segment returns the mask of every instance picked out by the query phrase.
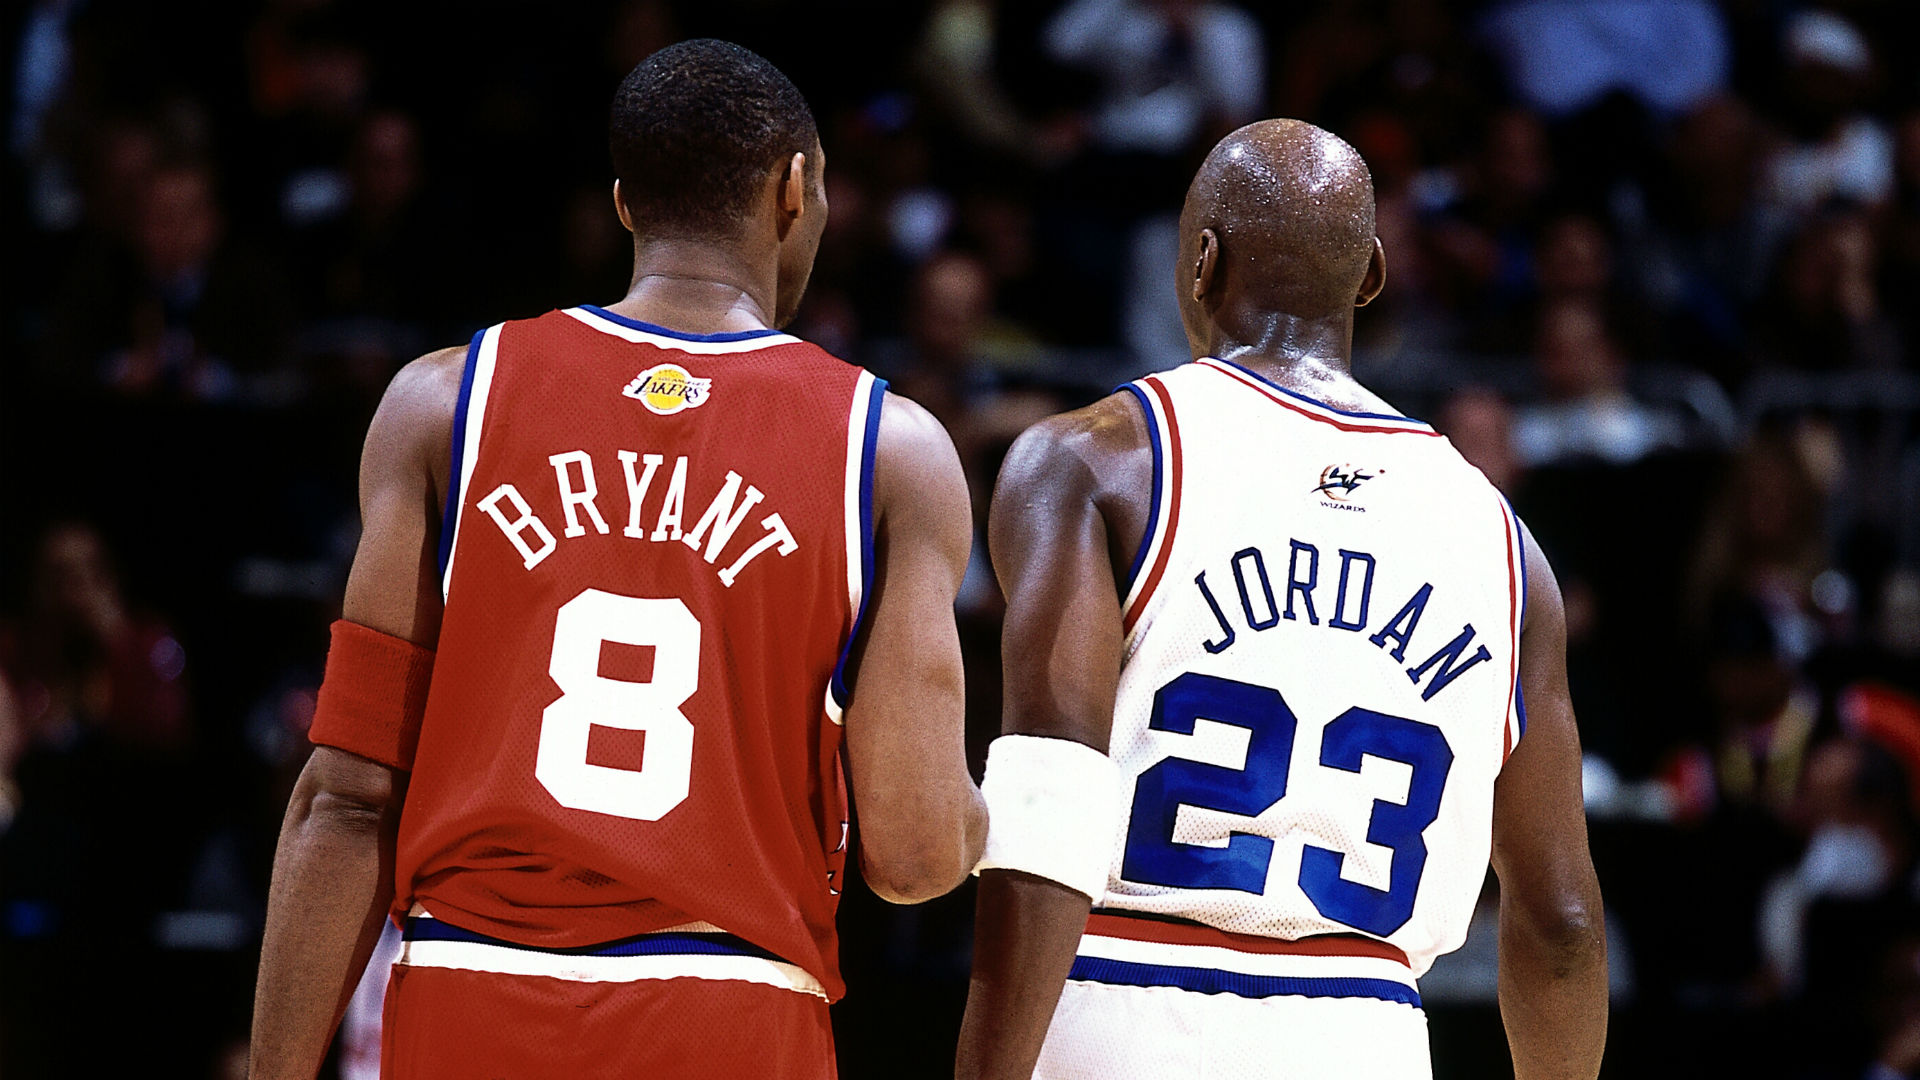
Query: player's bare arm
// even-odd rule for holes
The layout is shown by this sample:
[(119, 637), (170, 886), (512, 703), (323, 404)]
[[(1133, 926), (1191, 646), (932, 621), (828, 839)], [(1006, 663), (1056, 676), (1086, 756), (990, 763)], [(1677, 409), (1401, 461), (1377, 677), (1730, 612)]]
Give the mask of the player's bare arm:
[[(299, 779), (286, 814), (275, 859), (253, 1020), (250, 1074), (256, 1080), (312, 1077), (318, 1071), (342, 1012), (374, 946), (392, 892), (394, 841), (407, 784), (406, 772), (344, 750), (317, 745)], [(433, 549), (447, 480), (450, 432), (465, 349), (450, 349), (425, 356), (404, 368), (391, 383), (370, 427), (361, 462), (360, 496), (363, 530), (348, 581), (343, 609), (345, 621), (430, 649), (437, 638), (442, 614)]]
[(1520, 661), (1529, 719), (1526, 732), (1501, 771), (1495, 789), (1492, 861), (1500, 883), (1499, 942), (1499, 1000), (1518, 1080), (1590, 1080), (1598, 1074), (1607, 1029), (1607, 963), (1600, 892), (1589, 852), (1581, 789), (1579, 739), (1568, 689), (1565, 661), (1565, 618), (1561, 594), (1548, 561), (1530, 535), (1526, 536), (1528, 588)]
[(971, 549), (970, 505), (964, 473), (949, 435), (925, 408), (890, 393), (882, 406), (874, 473), (876, 567), (866, 626), (850, 660), (852, 691), (845, 718), (848, 756), (859, 821), (861, 864), (866, 881), (880, 896), (897, 903), (916, 903), (944, 894), (959, 885), (978, 860), (986, 834), (986, 809), (966, 765), (964, 738), (964, 679), (953, 606)]
[[(993, 497), (989, 528), (992, 559), (1008, 604), (1003, 635), (1005, 694), (1003, 733), (1066, 740), (1106, 752), (1124, 647), (1118, 581), (1144, 534), (1152, 481), (1151, 448), (1144, 418), (1127, 395), (1115, 395), (1092, 406), (1044, 421), (1016, 440), (1008, 455)], [(1044, 876), (1008, 869), (987, 869), (981, 874), (972, 980), (959, 1048), (957, 1074), (961, 1078), (1027, 1078), (1033, 1070), (1090, 910), (1090, 896)]]

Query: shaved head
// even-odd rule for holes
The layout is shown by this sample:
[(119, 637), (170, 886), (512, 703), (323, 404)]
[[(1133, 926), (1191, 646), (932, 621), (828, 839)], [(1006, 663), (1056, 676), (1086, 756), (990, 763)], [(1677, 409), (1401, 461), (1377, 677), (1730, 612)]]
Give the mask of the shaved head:
[(1374, 189), (1368, 165), (1351, 145), (1323, 129), (1299, 120), (1277, 119), (1250, 124), (1228, 135), (1209, 153), (1188, 190), (1181, 219), (1180, 298), (1190, 335), (1196, 331), (1195, 318), (1205, 319), (1224, 302), (1302, 319), (1316, 319), (1347, 312), (1370, 299), (1384, 281), (1384, 262), (1377, 268)]

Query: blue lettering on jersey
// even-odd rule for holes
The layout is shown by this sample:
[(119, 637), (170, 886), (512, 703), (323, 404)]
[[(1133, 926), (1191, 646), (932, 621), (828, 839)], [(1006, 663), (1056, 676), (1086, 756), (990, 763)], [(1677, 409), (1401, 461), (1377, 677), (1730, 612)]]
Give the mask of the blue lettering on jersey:
[[(1318, 583), (1319, 550), (1316, 545), (1290, 537), (1285, 605), (1278, 610), (1263, 551), (1255, 545), (1240, 549), (1228, 561), (1236, 586), (1246, 627), (1255, 632), (1271, 629), (1283, 619), (1298, 621), (1296, 609), (1304, 609), (1307, 624), (1320, 626), (1313, 593)], [(1378, 560), (1372, 553), (1339, 549), (1340, 565), (1335, 603), (1324, 626), (1350, 632), (1363, 632), (1367, 629)], [(1475, 645), (1476, 631), (1468, 623), (1454, 639), (1405, 673), (1416, 686), (1431, 671), (1433, 676), (1422, 691), (1422, 700), (1429, 701), (1467, 671), (1492, 657), (1486, 644)], [(1404, 666), (1411, 641), (1435, 592), (1431, 583), (1422, 583), (1407, 601), (1367, 640)], [(1218, 635), (1201, 642), (1207, 653), (1219, 655), (1237, 642), (1237, 631), (1211, 589), (1202, 570), (1193, 581), (1220, 629)]]
[(1369, 638), (1373, 644), (1384, 649), (1388, 639), (1398, 642), (1389, 654), (1398, 662), (1404, 662), (1406, 649), (1431, 596), (1433, 586), (1426, 582), (1388, 622), (1381, 630)]
[[(1313, 604), (1312, 591), (1316, 584), (1319, 555), (1318, 549), (1313, 545), (1294, 539), (1290, 541), (1289, 569), (1285, 618), (1289, 620), (1295, 620), (1294, 597), (1297, 592), (1303, 597), (1308, 620), (1311, 625), (1319, 625)], [(1306, 579), (1301, 579), (1298, 574), (1299, 557), (1303, 551), (1309, 558)]]
[(1457, 668), (1453, 666), (1467, 646), (1472, 642), (1475, 632), (1471, 624), (1466, 624), (1458, 636), (1417, 667), (1408, 672), (1409, 679), (1417, 684), (1422, 675), (1438, 661), (1439, 667), (1432, 680), (1422, 694), (1423, 701), (1431, 699), (1462, 673), (1477, 664), (1492, 657), (1485, 644), (1479, 646), (1474, 656)]
[(1219, 604), (1213, 595), (1205, 580), (1205, 572), (1201, 571), (1195, 578), (1195, 583), (1216, 619), (1224, 635), (1219, 641), (1203, 640), (1203, 647), (1209, 654), (1218, 654), (1233, 644), (1236, 638), (1236, 632), (1226, 618)]
[[(1265, 630), (1277, 625), (1280, 617), (1262, 553), (1257, 548), (1248, 547), (1235, 554), (1232, 561), (1234, 574), (1243, 610), (1250, 627), (1255, 630)], [(1250, 559), (1253, 563), (1264, 598), (1266, 615), (1262, 617), (1256, 616), (1244, 570), (1245, 562)]]
[[(1327, 623), (1330, 627), (1351, 631), (1362, 631), (1366, 625), (1376, 564), (1374, 556), (1368, 553), (1340, 549), (1341, 565), (1335, 610)], [(1345, 619), (1348, 608), (1349, 581), (1354, 564), (1361, 561), (1365, 562), (1365, 572), (1358, 596), (1358, 613), (1352, 621)]]
[(1454, 755), (1440, 728), (1354, 706), (1327, 725), (1322, 734), (1321, 766), (1360, 773), (1364, 755), (1405, 763), (1412, 768), (1404, 804), (1378, 798), (1372, 802), (1366, 841), (1393, 850), (1388, 889), (1382, 890), (1342, 877), (1346, 854), (1310, 844), (1303, 848), (1299, 881), (1303, 891), (1323, 915), (1350, 926), (1387, 937), (1410, 920), (1428, 853), (1423, 831), (1436, 820)]
[[(1175, 735), (1191, 737), (1200, 718), (1248, 730), (1245, 765), (1235, 769), (1185, 758), (1177, 750), (1139, 774), (1131, 807), (1120, 875), (1126, 880), (1183, 889), (1224, 889), (1264, 894), (1275, 847), (1272, 838), (1229, 828), (1225, 847), (1173, 839), (1181, 805), (1257, 818), (1286, 797), (1298, 720), (1278, 689), (1187, 671), (1157, 690), (1148, 727)], [(1379, 889), (1342, 877), (1346, 853), (1308, 844), (1303, 849), (1297, 884), (1319, 912), (1332, 920), (1385, 938), (1411, 919), (1428, 853), (1423, 832), (1436, 820), (1454, 754), (1439, 727), (1354, 706), (1346, 710), (1323, 728), (1320, 766), (1357, 774), (1366, 755), (1404, 763), (1411, 771), (1405, 803), (1375, 798), (1369, 810), (1366, 842), (1392, 850), (1388, 889)]]

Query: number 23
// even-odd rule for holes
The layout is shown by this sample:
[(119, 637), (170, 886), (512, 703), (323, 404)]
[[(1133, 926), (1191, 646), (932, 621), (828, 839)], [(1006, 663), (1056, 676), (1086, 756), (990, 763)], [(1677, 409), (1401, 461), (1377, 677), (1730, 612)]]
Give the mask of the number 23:
[[(1190, 736), (1200, 718), (1249, 729), (1245, 768), (1237, 770), (1180, 758), (1167, 758), (1144, 771), (1137, 781), (1120, 876), (1132, 881), (1184, 888), (1220, 888), (1263, 894), (1274, 843), (1270, 838), (1235, 831), (1224, 848), (1180, 843), (1172, 840), (1175, 818), (1182, 804), (1250, 817), (1263, 813), (1285, 796), (1298, 721), (1278, 690), (1209, 675), (1186, 672), (1157, 691), (1149, 724), (1152, 729)], [(1441, 730), (1431, 725), (1358, 707), (1347, 709), (1323, 729), (1321, 766), (1357, 773), (1366, 754), (1404, 763), (1412, 768), (1406, 803), (1374, 800), (1366, 840), (1393, 850), (1389, 887), (1383, 891), (1341, 876), (1346, 854), (1307, 844), (1303, 851), (1298, 885), (1323, 915), (1349, 926), (1386, 937), (1410, 920), (1428, 852), (1423, 832), (1435, 820), (1454, 756)]]

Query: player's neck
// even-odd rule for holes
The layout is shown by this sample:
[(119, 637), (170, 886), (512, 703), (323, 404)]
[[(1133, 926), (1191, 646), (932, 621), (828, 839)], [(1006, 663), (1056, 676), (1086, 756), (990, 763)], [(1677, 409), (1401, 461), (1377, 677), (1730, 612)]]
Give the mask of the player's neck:
[(739, 254), (711, 244), (677, 240), (658, 239), (636, 242), (634, 273), (627, 295), (609, 308), (619, 314), (686, 333), (703, 334), (757, 330), (772, 326), (777, 273), (770, 259), (761, 267)]
[(1393, 408), (1354, 379), (1351, 373), (1351, 345), (1354, 317), (1351, 309), (1317, 318), (1306, 318), (1268, 311), (1249, 313), (1238, 319), (1218, 318), (1211, 325), (1210, 339), (1200, 353), (1246, 367), (1280, 386), (1334, 407), (1370, 411), (1389, 411)]
[(1330, 370), (1349, 374), (1354, 315), (1348, 310), (1318, 317), (1305, 317), (1270, 311), (1224, 311), (1211, 323), (1209, 340), (1201, 342), (1203, 354), (1243, 365), (1284, 382), (1290, 371), (1307, 367), (1322, 372)]

